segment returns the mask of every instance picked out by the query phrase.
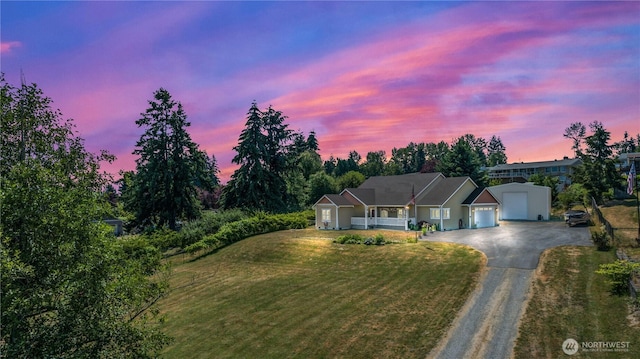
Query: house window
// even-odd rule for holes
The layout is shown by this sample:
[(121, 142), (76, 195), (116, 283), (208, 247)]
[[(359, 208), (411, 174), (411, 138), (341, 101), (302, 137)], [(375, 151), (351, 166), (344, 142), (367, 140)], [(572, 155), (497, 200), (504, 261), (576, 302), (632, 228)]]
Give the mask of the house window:
[(448, 208), (441, 208), (443, 209), (437, 208), (431, 208), (430, 211), (430, 218), (433, 219), (441, 219), (440, 217), (440, 213), (442, 213), (442, 219), (450, 219), (450, 209)]
[(331, 209), (322, 209), (322, 221), (325, 222), (331, 222)]
[(388, 216), (388, 210), (384, 209), (380, 211), (380, 214), (382, 218), (387, 218)]
[(397, 214), (397, 218), (404, 218), (405, 216), (405, 210), (403, 209), (398, 209)]

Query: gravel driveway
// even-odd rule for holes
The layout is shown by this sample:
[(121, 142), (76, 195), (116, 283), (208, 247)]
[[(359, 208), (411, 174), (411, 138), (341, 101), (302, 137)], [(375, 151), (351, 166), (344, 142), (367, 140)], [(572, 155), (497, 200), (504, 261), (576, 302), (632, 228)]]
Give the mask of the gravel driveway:
[(468, 245), (485, 253), (488, 259), (487, 268), (476, 289), (459, 314), (446, 336), (430, 354), (429, 358), (457, 359), (464, 358), (510, 358), (517, 334), (519, 320), (523, 312), (533, 272), (537, 266), (541, 253), (548, 248), (565, 245), (592, 245), (587, 227), (568, 227), (562, 222), (501, 222), (499, 227), (476, 229), (467, 229), (429, 234), (426, 240), (431, 241), (460, 243)]

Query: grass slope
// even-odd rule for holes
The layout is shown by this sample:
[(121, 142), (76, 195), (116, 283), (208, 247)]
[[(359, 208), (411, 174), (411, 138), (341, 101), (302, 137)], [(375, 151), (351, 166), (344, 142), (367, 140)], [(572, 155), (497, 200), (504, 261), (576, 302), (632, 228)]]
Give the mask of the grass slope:
[[(163, 354), (167, 358), (390, 358), (424, 358), (437, 343), (474, 287), (484, 263), (483, 255), (472, 249), (456, 245), (434, 243), (398, 244), (382, 246), (340, 245), (331, 242), (334, 236), (347, 233), (362, 233), (371, 237), (374, 232), (344, 231), (336, 232), (307, 230), (283, 231), (249, 238), (196, 261), (175, 264), (172, 286), (174, 290), (159, 305), (166, 318), (163, 329), (176, 340)], [(385, 239), (406, 239), (407, 233), (384, 231)]]
[(599, 252), (593, 247), (560, 247), (546, 251), (542, 257), (531, 290), (532, 295), (521, 323), (514, 353), (514, 358), (556, 358), (567, 357), (562, 350), (562, 343), (569, 338), (575, 339), (578, 343), (598, 341), (619, 341), (630, 342), (630, 350), (626, 352), (592, 352), (580, 351), (571, 357), (582, 358), (640, 358), (640, 326), (626, 318), (629, 313), (629, 296), (613, 296), (609, 291), (610, 287), (604, 276), (595, 273), (600, 264), (613, 262), (615, 258), (614, 252)]

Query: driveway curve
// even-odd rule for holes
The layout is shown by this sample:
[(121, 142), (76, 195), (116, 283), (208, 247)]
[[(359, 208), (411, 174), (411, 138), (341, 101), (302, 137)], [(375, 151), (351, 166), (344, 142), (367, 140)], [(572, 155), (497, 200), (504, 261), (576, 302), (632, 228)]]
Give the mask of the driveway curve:
[(545, 249), (566, 245), (592, 246), (587, 227), (567, 227), (563, 222), (501, 222), (499, 227), (438, 232), (427, 235), (426, 241), (449, 242), (468, 245), (484, 253), (487, 257), (487, 267), (475, 291), (462, 309), (445, 337), (430, 354), (429, 358), (447, 359), (474, 358), (511, 358), (517, 333), (519, 320), (522, 315), (533, 273), (538, 264), (540, 256)]

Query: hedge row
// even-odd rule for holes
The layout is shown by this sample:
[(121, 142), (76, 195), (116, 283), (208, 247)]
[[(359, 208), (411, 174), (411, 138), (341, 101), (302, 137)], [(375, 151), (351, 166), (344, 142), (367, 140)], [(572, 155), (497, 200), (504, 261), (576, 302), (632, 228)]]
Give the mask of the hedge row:
[(217, 212), (209, 211), (203, 213), (202, 217), (196, 220), (185, 223), (179, 232), (173, 231), (166, 228), (159, 229), (150, 233), (141, 235), (143, 238), (162, 252), (172, 248), (183, 248), (201, 240), (206, 236), (217, 232), (221, 227), (227, 223), (238, 221), (247, 216), (243, 211), (236, 209)]
[(185, 251), (191, 253), (207, 249), (217, 249), (249, 237), (257, 235), (281, 230), (292, 229), (302, 229), (307, 227), (309, 223), (307, 212), (298, 212), (296, 213), (269, 215), (261, 213), (249, 218), (225, 224), (221, 227), (217, 233), (205, 236), (203, 239), (186, 247)]

